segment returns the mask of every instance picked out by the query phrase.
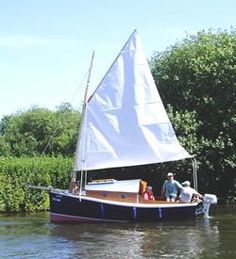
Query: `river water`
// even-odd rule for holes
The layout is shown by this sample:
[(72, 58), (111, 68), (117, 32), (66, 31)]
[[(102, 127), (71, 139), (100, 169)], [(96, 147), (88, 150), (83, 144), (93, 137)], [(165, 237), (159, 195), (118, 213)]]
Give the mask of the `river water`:
[(205, 220), (203, 217), (187, 221), (150, 223), (94, 224), (54, 224), (50, 222), (48, 213), (34, 213), (26, 214), (0, 215), (0, 258), (110, 258), (197, 258), (236, 258), (236, 207), (216, 205), (210, 210), (211, 218)]

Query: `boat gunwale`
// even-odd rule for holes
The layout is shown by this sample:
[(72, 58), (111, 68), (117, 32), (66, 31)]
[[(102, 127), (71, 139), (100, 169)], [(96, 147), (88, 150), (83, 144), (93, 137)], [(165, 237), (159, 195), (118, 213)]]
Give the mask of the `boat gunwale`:
[(115, 201), (111, 199), (107, 199), (97, 198), (89, 196), (77, 194), (68, 193), (62, 190), (58, 191), (59, 190), (52, 190), (49, 192), (59, 195), (63, 195), (68, 197), (72, 197), (79, 200), (84, 200), (89, 201), (118, 206), (130, 207), (143, 208), (172, 208), (191, 207), (195, 207), (199, 205), (199, 203), (197, 202), (186, 203), (178, 202), (169, 202), (161, 200), (149, 201), (140, 202), (140, 201), (133, 202), (119, 201)]

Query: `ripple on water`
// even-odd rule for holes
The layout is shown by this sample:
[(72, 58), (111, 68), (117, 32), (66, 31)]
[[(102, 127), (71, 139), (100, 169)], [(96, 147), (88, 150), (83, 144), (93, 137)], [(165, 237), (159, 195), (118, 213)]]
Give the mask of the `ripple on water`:
[(236, 214), (223, 208), (218, 209), (211, 219), (200, 218), (188, 221), (167, 222), (157, 223), (123, 224), (83, 224), (79, 225), (67, 224), (54, 224), (50, 223), (48, 213), (22, 214), (0, 217), (0, 258), (91, 258), (200, 258), (215, 257), (236, 258), (235, 244), (236, 240)]

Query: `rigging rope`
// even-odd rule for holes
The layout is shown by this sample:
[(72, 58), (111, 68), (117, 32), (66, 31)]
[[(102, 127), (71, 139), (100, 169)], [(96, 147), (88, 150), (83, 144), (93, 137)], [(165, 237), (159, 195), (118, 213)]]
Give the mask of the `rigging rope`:
[[(43, 151), (42, 150), (42, 154), (45, 154), (47, 150), (51, 143), (51, 142), (55, 135), (58, 129), (61, 122), (61, 120), (59, 120), (51, 136), (50, 136), (48, 141)], [(76, 90), (71, 99), (71, 102), (68, 103), (72, 103), (77, 95), (80, 89), (84, 83), (85, 79), (86, 78), (87, 78), (89, 71), (88, 69), (87, 71), (83, 77), (81, 81)]]

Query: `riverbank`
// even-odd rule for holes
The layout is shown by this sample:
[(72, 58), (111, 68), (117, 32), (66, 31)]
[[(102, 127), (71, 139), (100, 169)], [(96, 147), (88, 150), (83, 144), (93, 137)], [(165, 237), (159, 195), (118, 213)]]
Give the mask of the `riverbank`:
[[(70, 174), (73, 163), (73, 159), (69, 157), (57, 156), (39, 156), (35, 157), (0, 157), (0, 213), (14, 212), (45, 211), (49, 210), (49, 198), (47, 192), (43, 191), (26, 189), (26, 185), (39, 185), (47, 187), (52, 186), (61, 189), (68, 189), (70, 178)], [(134, 170), (137, 177), (144, 179), (148, 182), (153, 183), (153, 188), (156, 196), (158, 196), (163, 182), (166, 175), (159, 174), (153, 168), (146, 166), (148, 167), (142, 167), (126, 170), (109, 170), (109, 176), (107, 171), (102, 172), (102, 177), (114, 178), (119, 179), (133, 177), (134, 173), (132, 170)], [(229, 191), (228, 193), (228, 197), (219, 197), (216, 191), (209, 188), (209, 193), (217, 194), (219, 203), (229, 201), (227, 202), (236, 203), (236, 180), (235, 182), (235, 190)], [(96, 172), (93, 172), (93, 176), (97, 176)], [(101, 178), (101, 173), (97, 174)], [(179, 175), (179, 178), (184, 176)]]

